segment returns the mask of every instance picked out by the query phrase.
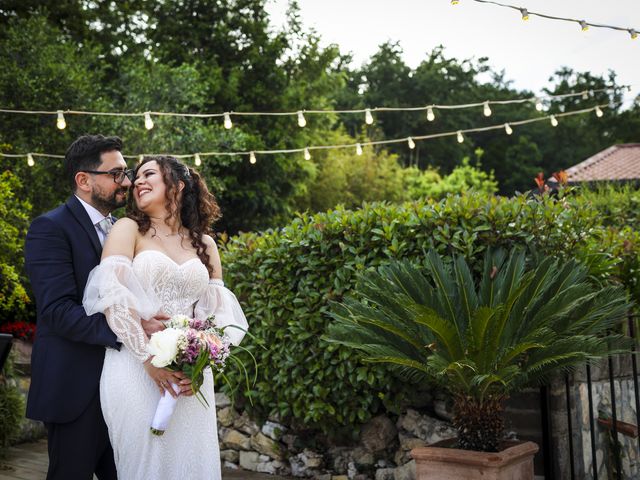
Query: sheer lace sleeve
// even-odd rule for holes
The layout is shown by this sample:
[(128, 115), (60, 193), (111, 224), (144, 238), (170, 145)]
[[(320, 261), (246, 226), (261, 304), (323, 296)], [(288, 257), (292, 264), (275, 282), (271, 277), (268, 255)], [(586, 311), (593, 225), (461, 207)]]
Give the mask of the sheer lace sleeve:
[(93, 269), (89, 276), (83, 299), (83, 305), (88, 315), (100, 312), (105, 314), (109, 325), (120, 341), (140, 360), (144, 361), (151, 356), (146, 349), (148, 340), (141, 324), (141, 318), (151, 318), (160, 310), (161, 304), (154, 294), (152, 289), (144, 287), (136, 276), (132, 269), (132, 261), (124, 256), (114, 255), (103, 259), (99, 265)]
[(225, 333), (229, 336), (230, 341), (235, 345), (239, 345), (248, 329), (248, 323), (239, 303), (234, 294), (224, 286), (224, 282), (219, 279), (210, 279), (208, 287), (202, 296), (197, 302), (195, 306), (194, 313), (195, 318), (203, 319), (211, 315), (215, 315), (215, 323), (217, 327), (224, 328)]

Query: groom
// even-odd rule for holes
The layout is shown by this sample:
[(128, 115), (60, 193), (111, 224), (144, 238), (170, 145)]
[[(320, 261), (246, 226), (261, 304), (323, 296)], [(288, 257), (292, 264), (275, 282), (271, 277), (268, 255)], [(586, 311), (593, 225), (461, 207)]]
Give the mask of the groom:
[(38, 327), (32, 355), (32, 378), (27, 404), (27, 417), (45, 422), (48, 433), (49, 467), (47, 479), (74, 480), (92, 479), (94, 472), (100, 480), (117, 479), (113, 455), (100, 405), (99, 384), (106, 347), (119, 349), (117, 340), (102, 314), (87, 316), (82, 305), (83, 292), (89, 272), (99, 263), (105, 238), (112, 224), (111, 211), (125, 204), (127, 191), (131, 185), (130, 172), (121, 153), (122, 143), (119, 138), (99, 135), (86, 135), (79, 138), (69, 147), (64, 160), (65, 177), (73, 193), (65, 204), (35, 219), (30, 226), (25, 245), (26, 268), (36, 300)]

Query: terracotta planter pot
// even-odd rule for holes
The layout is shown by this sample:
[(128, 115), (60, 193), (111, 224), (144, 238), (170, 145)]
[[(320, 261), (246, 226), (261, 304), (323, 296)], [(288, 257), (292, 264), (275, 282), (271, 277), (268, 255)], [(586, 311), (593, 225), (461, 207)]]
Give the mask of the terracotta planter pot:
[(456, 440), (452, 439), (437, 443), (430, 446), (413, 449), (410, 453), (416, 462), (416, 480), (534, 480), (533, 458), (539, 448), (534, 442), (505, 442), (505, 449), (499, 452), (478, 452), (445, 447), (447, 444), (451, 444)]

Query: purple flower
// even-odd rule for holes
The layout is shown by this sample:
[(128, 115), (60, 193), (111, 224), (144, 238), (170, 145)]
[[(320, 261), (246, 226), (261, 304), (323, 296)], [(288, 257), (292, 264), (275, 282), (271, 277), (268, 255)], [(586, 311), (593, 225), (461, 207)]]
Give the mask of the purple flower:
[(181, 363), (194, 364), (196, 360), (200, 354), (201, 350), (201, 342), (197, 335), (196, 331), (188, 328), (186, 335), (186, 344), (183, 349), (180, 356)]
[(190, 328), (200, 331), (204, 330), (208, 327), (206, 320), (194, 319), (190, 321)]

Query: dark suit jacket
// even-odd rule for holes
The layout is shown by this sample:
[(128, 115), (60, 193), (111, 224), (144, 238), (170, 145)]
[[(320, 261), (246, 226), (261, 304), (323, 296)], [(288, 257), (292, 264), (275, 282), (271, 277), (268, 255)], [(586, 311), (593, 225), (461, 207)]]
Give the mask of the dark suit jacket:
[(87, 316), (82, 305), (83, 294), (89, 273), (99, 263), (102, 250), (97, 233), (85, 209), (75, 196), (71, 196), (65, 204), (35, 219), (30, 226), (26, 239), (25, 250), (26, 269), (35, 295), (37, 311), (37, 332), (33, 348), (31, 370), (31, 384), (27, 402), (27, 417), (47, 422), (64, 423), (75, 420), (86, 408), (95, 395), (99, 395), (99, 384), (106, 346), (118, 348), (117, 340), (102, 314)]

